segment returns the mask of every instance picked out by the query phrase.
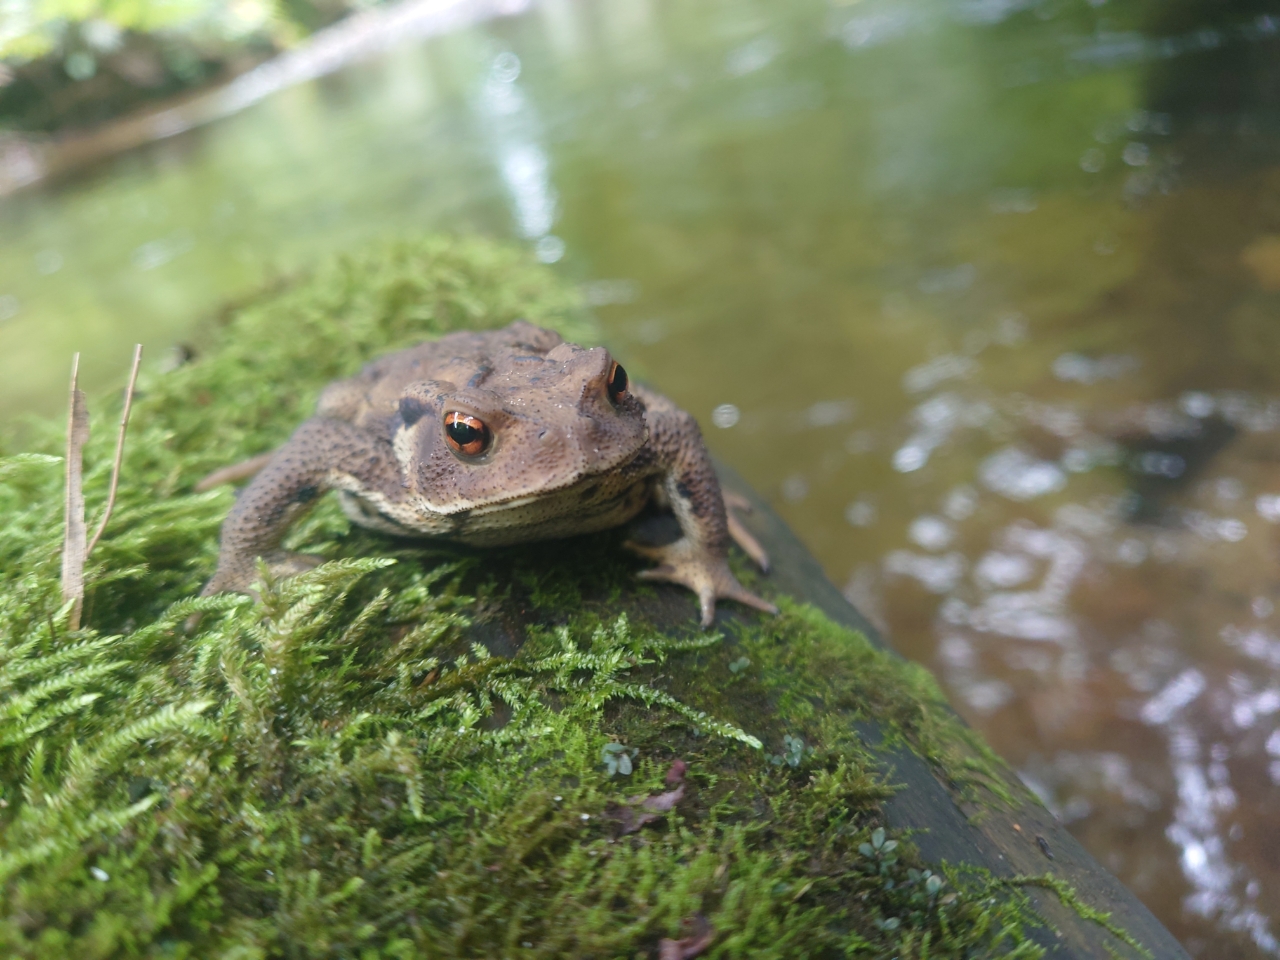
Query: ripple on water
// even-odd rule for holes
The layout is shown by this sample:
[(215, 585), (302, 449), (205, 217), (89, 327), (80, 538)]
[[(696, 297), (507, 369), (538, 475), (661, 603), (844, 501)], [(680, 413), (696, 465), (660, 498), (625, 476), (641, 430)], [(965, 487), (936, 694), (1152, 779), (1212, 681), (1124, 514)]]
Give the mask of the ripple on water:
[[(1269, 802), (1261, 783), (1280, 786), (1280, 626), (1274, 622), (1280, 597), (1280, 564), (1268, 529), (1280, 521), (1280, 492), (1273, 465), (1280, 456), (1280, 410), (1274, 397), (1237, 391), (1186, 390), (1172, 400), (1099, 404), (1089, 392), (1131, 382), (1143, 367), (1133, 355), (1062, 353), (1048, 365), (1053, 380), (1081, 394), (1073, 399), (993, 394), (990, 367), (948, 352), (908, 369), (900, 385), (910, 405), (903, 421), (908, 437), (892, 454), (891, 467), (913, 477), (914, 493), (879, 497), (874, 515), (865, 494), (845, 510), (855, 527), (933, 497), (933, 510), (914, 511), (882, 558), (880, 580), (861, 569), (849, 592), (875, 608), (899, 642), (916, 651), (932, 644), (932, 662), (961, 709), (1017, 763), (1026, 783), (1087, 841), (1122, 831), (1157, 832), (1175, 853), (1168, 861), (1183, 878), (1182, 914), (1240, 933), (1265, 954), (1277, 951), (1269, 905), (1280, 892), (1280, 872), (1257, 851), (1280, 841), (1280, 827), (1263, 814)], [(1161, 872), (1139, 853), (1122, 846), (1101, 852), (1103, 860), (1142, 892), (1154, 888)], [(1156, 523), (1133, 523), (1124, 486), (1146, 476), (1160, 479)], [(1168, 451), (1216, 421), (1237, 432), (1203, 459)], [(915, 615), (909, 585), (937, 598), (930, 642), (909, 632)]]

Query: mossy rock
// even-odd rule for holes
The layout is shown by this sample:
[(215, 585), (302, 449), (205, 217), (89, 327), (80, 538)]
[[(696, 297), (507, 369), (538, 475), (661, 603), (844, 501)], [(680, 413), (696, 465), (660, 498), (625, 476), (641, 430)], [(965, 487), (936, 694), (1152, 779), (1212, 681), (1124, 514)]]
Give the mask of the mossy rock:
[[(482, 241), (432, 240), (390, 245), (230, 310), (192, 363), (144, 376), (133, 417), (119, 501), (106, 535), (89, 561), (85, 627), (70, 633), (58, 583), (62, 519), (61, 425), (47, 424), (33, 451), (1, 460), (0, 713), (0, 954), (18, 957), (654, 957), (663, 939), (706, 938), (704, 957), (1036, 957), (1046, 955), (1182, 956), (1155, 921), (1121, 903), (1128, 933), (1084, 902), (1118, 905), (1123, 888), (1072, 890), (1089, 872), (1016, 871), (982, 844), (1020, 816), (1033, 857), (1037, 832), (1074, 857), (1073, 846), (950, 710), (928, 675), (875, 644), (767, 509), (754, 520), (779, 561), (775, 577), (738, 573), (782, 606), (776, 619), (722, 608), (714, 632), (699, 632), (691, 594), (638, 582), (618, 532), (486, 553), (383, 537), (351, 528), (329, 501), (291, 534), (292, 545), (332, 561), (296, 579), (265, 582), (260, 603), (238, 595), (193, 599), (215, 564), (217, 530), (234, 497), (228, 489), (193, 495), (192, 484), (210, 470), (274, 447), (308, 414), (321, 387), (377, 354), (455, 329), (498, 327), (520, 316), (586, 342), (596, 334), (571, 291), (518, 252)], [(101, 404), (86, 456), (90, 516), (104, 503), (117, 410)]]

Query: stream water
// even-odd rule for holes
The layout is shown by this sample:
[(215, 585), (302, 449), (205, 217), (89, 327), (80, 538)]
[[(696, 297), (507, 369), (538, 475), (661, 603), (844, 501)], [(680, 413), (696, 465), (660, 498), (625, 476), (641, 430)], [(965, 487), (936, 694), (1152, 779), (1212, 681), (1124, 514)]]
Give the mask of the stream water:
[(329, 253), (387, 234), (472, 229), (521, 239), (583, 287), (619, 357), (698, 416), (713, 448), (771, 498), (847, 593), (904, 653), (933, 668), (959, 707), (1096, 856), (1137, 893), (1198, 957), (1280, 956), (1280, 145), (1280, 10), (1249, 2), (1156, 4), (1116, 0), (793, 0), (789, 3), (545, 0), (520, 14), (397, 46), (377, 58), (277, 92), (235, 114), (0, 201), (0, 408), (8, 416), (60, 408), (70, 353), (81, 350), (90, 388), (118, 379), (137, 338), (156, 356), (197, 332), (216, 305)]

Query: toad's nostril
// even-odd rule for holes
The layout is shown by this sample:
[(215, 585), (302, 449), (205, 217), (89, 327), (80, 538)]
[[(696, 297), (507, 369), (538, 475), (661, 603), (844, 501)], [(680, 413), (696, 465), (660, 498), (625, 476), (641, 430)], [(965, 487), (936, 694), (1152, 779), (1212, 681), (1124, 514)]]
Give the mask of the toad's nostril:
[(406, 426), (412, 426), (426, 413), (426, 405), (420, 398), (409, 396), (401, 398), (399, 405), (399, 413)]

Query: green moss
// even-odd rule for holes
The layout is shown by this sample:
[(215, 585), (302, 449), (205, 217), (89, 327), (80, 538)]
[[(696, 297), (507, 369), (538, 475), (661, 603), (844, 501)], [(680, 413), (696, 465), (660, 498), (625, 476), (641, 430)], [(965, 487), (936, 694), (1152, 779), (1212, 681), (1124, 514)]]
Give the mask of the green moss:
[[(960, 778), (979, 745), (951, 716), (928, 676), (784, 597), (779, 618), (741, 617), (726, 636), (697, 633), (689, 597), (674, 628), (657, 592), (637, 585), (616, 533), (482, 554), (353, 532), (330, 504), (299, 526), (292, 539), (332, 561), (291, 581), (264, 580), (261, 603), (237, 596), (192, 599), (214, 565), (216, 531), (233, 494), (187, 492), (203, 472), (278, 444), (307, 412), (321, 386), (377, 353), (450, 329), (497, 326), (520, 315), (588, 341), (593, 335), (570, 294), (517, 254), (480, 242), (429, 241), (391, 246), (231, 312), (196, 363), (146, 377), (135, 414), (118, 510), (90, 565), (86, 627), (69, 634), (57, 584), (61, 494), (57, 425), (46, 426), (42, 451), (0, 460), (0, 691), (0, 953), (22, 957), (644, 957), (698, 913), (717, 931), (708, 957), (1040, 957), (1026, 933), (1038, 922), (1018, 888), (953, 866), (924, 864), (907, 838), (885, 835), (879, 806), (895, 789), (854, 731), (866, 719)], [(673, 810), (631, 834), (621, 828), (638, 797), (660, 794), (673, 759), (687, 763), (686, 795)], [(110, 431), (100, 429), (87, 454), (90, 511), (105, 498)], [(611, 777), (604, 747), (623, 744), (634, 771)], [(192, 612), (204, 613), (194, 633), (182, 629)]]
[(921, 666), (885, 653), (860, 634), (835, 625), (817, 610), (782, 599), (784, 617), (759, 622), (741, 632), (740, 640), (746, 652), (760, 663), (762, 683), (777, 697), (780, 710), (796, 716), (830, 715), (834, 710), (843, 722), (874, 722), (885, 736), (884, 747), (902, 743), (937, 766), (971, 800), (982, 799), (984, 790), (1008, 805), (1015, 802), (1001, 774), (1003, 764), (985, 742), (955, 716), (931, 674)]
[(1058, 896), (1060, 900), (1082, 918), (1099, 925), (1131, 952), (1124, 955), (1108, 943), (1107, 947), (1112, 956), (1136, 955), (1150, 960), (1154, 960), (1153, 954), (1128, 933), (1113, 922), (1111, 913), (1099, 910), (1086, 904), (1082, 901), (1072, 885), (1061, 878), (1047, 873), (1036, 876), (1015, 878), (1007, 882), (1020, 886), (1033, 886), (1051, 890)]

